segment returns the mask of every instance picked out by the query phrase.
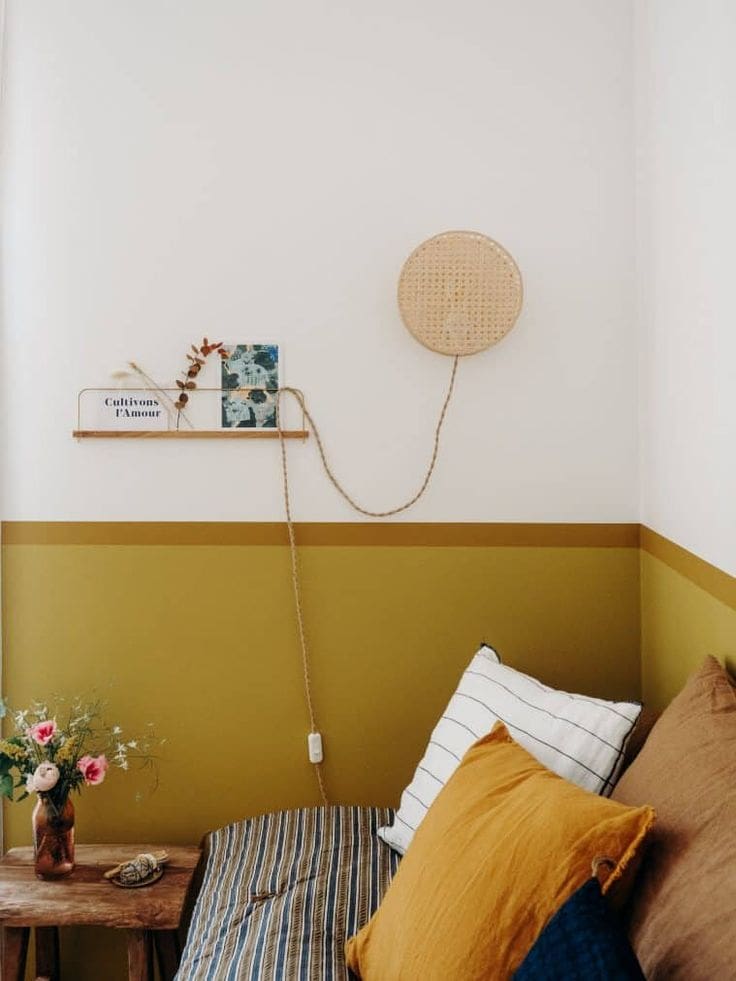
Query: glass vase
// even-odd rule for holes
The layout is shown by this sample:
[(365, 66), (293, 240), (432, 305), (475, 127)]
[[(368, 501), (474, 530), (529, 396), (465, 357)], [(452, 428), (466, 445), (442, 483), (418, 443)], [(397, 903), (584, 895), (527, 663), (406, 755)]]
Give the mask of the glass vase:
[(75, 816), (73, 802), (68, 798), (58, 805), (40, 793), (32, 817), (35, 870), (37, 876), (44, 879), (62, 877), (72, 872), (74, 867), (74, 824)]

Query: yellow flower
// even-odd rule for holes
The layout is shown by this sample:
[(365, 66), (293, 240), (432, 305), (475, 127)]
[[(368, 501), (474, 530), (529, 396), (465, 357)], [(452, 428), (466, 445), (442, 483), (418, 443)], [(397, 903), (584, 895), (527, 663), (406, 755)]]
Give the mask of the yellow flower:
[(58, 751), (55, 758), (57, 763), (61, 764), (75, 761), (78, 750), (78, 740), (73, 737), (68, 739)]
[(26, 751), (21, 747), (4, 739), (0, 740), (0, 754), (9, 758), (15, 761), (25, 760), (26, 756)]

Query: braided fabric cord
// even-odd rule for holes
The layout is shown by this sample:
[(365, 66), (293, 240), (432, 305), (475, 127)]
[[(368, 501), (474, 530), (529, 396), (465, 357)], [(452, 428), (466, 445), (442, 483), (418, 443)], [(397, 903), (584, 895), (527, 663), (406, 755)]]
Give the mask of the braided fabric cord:
[[(406, 502), (390, 510), (374, 511), (363, 507), (344, 489), (330, 466), (319, 430), (307, 406), (303, 393), (296, 389), (288, 387), (280, 388), (277, 395), (278, 405), (277, 415), (281, 457), (285, 514), (288, 533), (293, 591), (306, 699), (312, 733), (318, 730), (311, 683), (309, 649), (305, 629), (299, 571), (299, 564), (292, 513), (286, 444), (281, 426), (281, 397), (286, 393), (296, 400), (315, 438), (323, 467), (330, 481), (338, 492), (354, 510), (369, 517), (382, 518), (402, 513), (412, 507), (425, 493), (437, 463), (441, 433), (454, 389), (459, 359), (457, 354), (453, 359), (449, 384), (435, 430), (432, 455), (423, 480), (417, 492)], [(321, 764), (314, 764), (322, 802), (327, 806), (329, 802)]]

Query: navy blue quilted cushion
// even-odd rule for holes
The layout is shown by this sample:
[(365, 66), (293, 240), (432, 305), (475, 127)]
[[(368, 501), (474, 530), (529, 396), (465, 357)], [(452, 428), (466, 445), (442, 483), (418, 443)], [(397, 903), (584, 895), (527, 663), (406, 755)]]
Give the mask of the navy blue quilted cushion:
[(562, 906), (547, 924), (514, 977), (514, 981), (644, 981), (644, 977), (624, 931), (609, 908), (596, 878), (591, 878)]

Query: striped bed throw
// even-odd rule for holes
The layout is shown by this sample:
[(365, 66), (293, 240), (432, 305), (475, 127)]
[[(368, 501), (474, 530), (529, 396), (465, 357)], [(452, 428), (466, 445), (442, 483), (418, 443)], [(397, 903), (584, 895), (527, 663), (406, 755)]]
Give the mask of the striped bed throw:
[(202, 886), (195, 909), (176, 981), (345, 981), (349, 976), (342, 951), (345, 940), (359, 930), (376, 910), (401, 858), (377, 837), (377, 828), (391, 822), (394, 813), (386, 808), (332, 807), (293, 810), (256, 817), (224, 828), (209, 835), (206, 840), (207, 861)]

